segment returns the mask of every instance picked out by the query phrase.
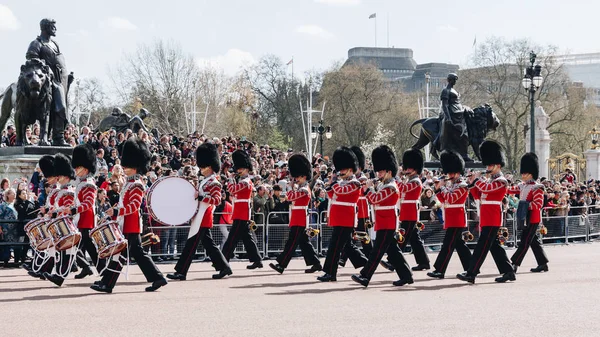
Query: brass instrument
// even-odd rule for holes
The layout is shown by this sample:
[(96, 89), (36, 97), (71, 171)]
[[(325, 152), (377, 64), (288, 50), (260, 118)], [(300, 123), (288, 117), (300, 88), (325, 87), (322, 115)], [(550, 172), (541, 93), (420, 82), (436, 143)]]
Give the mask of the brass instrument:
[(371, 240), (367, 232), (359, 231), (355, 231), (353, 234), (353, 240), (358, 241), (360, 241), (365, 244), (369, 244)]
[(400, 228), (396, 231), (395, 236), (395, 238), (399, 244), (400, 244), (404, 243), (405, 239), (405, 230), (406, 229)]
[(254, 220), (251, 220), (248, 226), (249, 230), (254, 232), (255, 231), (259, 228), (258, 227), (255, 222)]
[(547, 227), (542, 224), (539, 230), (539, 233), (543, 236), (547, 235), (548, 233)]
[(425, 225), (424, 223), (419, 221), (415, 224), (415, 228), (419, 230), (419, 231), (423, 231), (425, 229)]
[(373, 228), (373, 224), (371, 220), (368, 218), (367, 218), (364, 223), (364, 225), (366, 229), (370, 229)]
[(462, 237), (465, 242), (470, 242), (474, 240), (474, 235), (468, 230), (463, 232), (462, 233)]
[(154, 233), (150, 232), (152, 233), (148, 233), (142, 236), (142, 241), (141, 246), (143, 247), (160, 243), (160, 237)]
[(317, 236), (319, 234), (320, 230), (313, 228), (309, 227), (307, 228), (306, 229), (306, 233), (309, 238), (313, 238)]
[(504, 227), (500, 227), (498, 230), (498, 236), (501, 244), (504, 244), (507, 240), (509, 236), (509, 233), (508, 228)]

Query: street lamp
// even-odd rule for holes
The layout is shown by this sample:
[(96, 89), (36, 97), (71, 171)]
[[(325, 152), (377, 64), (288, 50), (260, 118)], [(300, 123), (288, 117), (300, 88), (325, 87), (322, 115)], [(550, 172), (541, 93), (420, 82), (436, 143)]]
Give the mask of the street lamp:
[(537, 56), (534, 52), (530, 52), (530, 64), (525, 70), (525, 75), (522, 81), (522, 84), (524, 88), (529, 95), (530, 103), (530, 116), (531, 122), (530, 131), (530, 152), (535, 153), (535, 116), (534, 118), (535, 110), (535, 95), (536, 91), (540, 88), (543, 82), (543, 78), (541, 75), (542, 66), (538, 65), (534, 65)]
[(318, 127), (312, 126), (311, 133), (311, 137), (312, 139), (316, 139), (317, 135), (319, 135), (320, 149), (320, 154), (323, 155), (323, 137), (324, 135), (326, 139), (330, 139), (332, 136), (332, 131), (331, 126), (323, 126), (323, 120), (318, 121), (320, 122)]

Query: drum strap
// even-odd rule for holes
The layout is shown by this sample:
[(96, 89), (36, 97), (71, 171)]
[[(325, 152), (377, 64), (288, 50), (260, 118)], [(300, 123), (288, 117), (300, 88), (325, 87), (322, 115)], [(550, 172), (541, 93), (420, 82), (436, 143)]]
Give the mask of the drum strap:
[(65, 271), (61, 272), (59, 267), (61, 263), (62, 254), (58, 254), (58, 258), (55, 260), (57, 261), (56, 266), (57, 272), (55, 273), (63, 278), (66, 278), (69, 274), (73, 265), (73, 264), (76, 260), (77, 256), (77, 250), (79, 249), (79, 245), (74, 245), (75, 237), (76, 236), (72, 236), (71, 238), (73, 246), (67, 250), (67, 254), (69, 259), (67, 267)]

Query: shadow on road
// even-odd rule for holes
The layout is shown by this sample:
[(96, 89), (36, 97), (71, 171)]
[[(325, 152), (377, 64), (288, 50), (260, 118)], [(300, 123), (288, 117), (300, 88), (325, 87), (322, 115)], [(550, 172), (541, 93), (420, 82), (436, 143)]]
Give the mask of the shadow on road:
[[(0, 303), (5, 303), (27, 301), (39, 301), (50, 300), (69, 299), (80, 298), (89, 296), (102, 295), (106, 295), (102, 293), (92, 292), (91, 293), (81, 294), (71, 294), (54, 296), (48, 295), (40, 295), (20, 298), (12, 299), (0, 299)], [(137, 292), (122, 292), (114, 293), (113, 296), (117, 294), (125, 294), (142, 293), (146, 292), (142, 290)], [(42, 289), (44, 288), (39, 288)]]

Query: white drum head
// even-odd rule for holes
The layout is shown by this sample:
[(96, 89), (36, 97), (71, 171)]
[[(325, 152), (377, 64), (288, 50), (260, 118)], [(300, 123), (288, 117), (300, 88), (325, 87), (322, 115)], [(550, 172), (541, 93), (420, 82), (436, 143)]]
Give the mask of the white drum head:
[(163, 224), (173, 226), (185, 224), (195, 215), (198, 209), (199, 201), (195, 199), (196, 188), (188, 181), (179, 177), (163, 177), (155, 182), (150, 188), (148, 192), (148, 205), (153, 218)]

